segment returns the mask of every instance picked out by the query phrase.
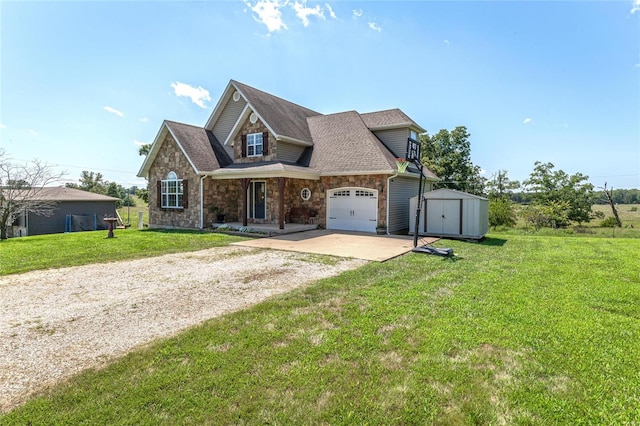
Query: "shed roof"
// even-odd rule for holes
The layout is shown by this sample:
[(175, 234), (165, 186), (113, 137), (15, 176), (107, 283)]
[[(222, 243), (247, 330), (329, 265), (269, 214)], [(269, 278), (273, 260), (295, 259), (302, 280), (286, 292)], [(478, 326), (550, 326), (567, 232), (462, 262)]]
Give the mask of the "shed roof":
[(436, 190), (424, 193), (422, 197), (428, 199), (432, 198), (451, 199), (471, 199), (488, 200), (487, 198), (472, 194), (452, 189), (445, 188), (441, 188)]
[(22, 194), (17, 196), (16, 199), (28, 196), (33, 200), (54, 201), (60, 202), (67, 201), (110, 201), (114, 202), (119, 200), (119, 198), (109, 196), (101, 194), (94, 193), (73, 188), (63, 187), (44, 187), (36, 190), (20, 190)]

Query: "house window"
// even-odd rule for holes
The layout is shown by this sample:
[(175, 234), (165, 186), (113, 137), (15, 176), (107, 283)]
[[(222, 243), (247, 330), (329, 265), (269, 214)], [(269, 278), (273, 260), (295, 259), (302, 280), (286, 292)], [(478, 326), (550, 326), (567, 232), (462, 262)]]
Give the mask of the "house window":
[(418, 141), (418, 135), (416, 131), (412, 130), (410, 130), (410, 138), (415, 141)]
[(175, 172), (171, 171), (167, 176), (167, 179), (161, 181), (161, 208), (183, 208), (183, 199), (184, 187), (183, 180), (178, 178)]
[(303, 188), (301, 192), (301, 197), (304, 201), (308, 201), (309, 200), (311, 196), (311, 192), (309, 188)]
[(247, 156), (250, 157), (262, 156), (263, 150), (263, 133), (255, 133), (253, 134), (247, 134)]

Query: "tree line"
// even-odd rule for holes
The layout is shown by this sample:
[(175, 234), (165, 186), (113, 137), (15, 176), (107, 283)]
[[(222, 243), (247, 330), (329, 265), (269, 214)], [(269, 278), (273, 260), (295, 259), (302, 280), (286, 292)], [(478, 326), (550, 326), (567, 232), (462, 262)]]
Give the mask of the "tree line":
[[(433, 135), (426, 133), (420, 136), (422, 163), (441, 179), (434, 188), (449, 188), (489, 198), (489, 220), (491, 226), (513, 226), (516, 222), (516, 208), (514, 203), (523, 204), (518, 210), (526, 222), (537, 229), (541, 227), (565, 227), (574, 222), (581, 224), (603, 216), (592, 212), (592, 204), (606, 204), (611, 202), (604, 191), (597, 191), (592, 184), (588, 182), (588, 176), (581, 173), (569, 174), (555, 167), (554, 163), (535, 161), (533, 170), (527, 179), (522, 182), (511, 180), (506, 170), (500, 170), (489, 178), (483, 176), (480, 167), (471, 161), (471, 150), (470, 135), (465, 126), (459, 126), (452, 130), (442, 129)], [(608, 191), (615, 214), (614, 204), (629, 204), (640, 203), (640, 189), (619, 189)]]
[(118, 208), (125, 206), (135, 206), (135, 200), (128, 195), (137, 195), (147, 203), (146, 195), (148, 190), (144, 189), (140, 189), (136, 186), (126, 188), (119, 184), (105, 180), (101, 173), (95, 173), (91, 171), (82, 171), (78, 183), (66, 183), (66, 187), (114, 197), (120, 200), (116, 203)]

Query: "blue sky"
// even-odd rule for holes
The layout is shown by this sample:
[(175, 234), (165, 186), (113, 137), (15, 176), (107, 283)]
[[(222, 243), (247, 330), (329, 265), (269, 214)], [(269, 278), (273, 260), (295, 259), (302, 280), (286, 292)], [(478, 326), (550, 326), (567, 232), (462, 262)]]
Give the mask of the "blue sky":
[(82, 170), (100, 171), (106, 179), (127, 186), (145, 184), (136, 175), (144, 159), (137, 154), (137, 144), (152, 142), (164, 118), (202, 126), (231, 78), (323, 113), (351, 110), (365, 112), (398, 107), (431, 133), (464, 124), (471, 135), (472, 160), (490, 175), (503, 168), (512, 179), (526, 180), (536, 160), (554, 163), (557, 169), (588, 174), (593, 185), (620, 188), (640, 188), (640, 0), (596, 2), (440, 1), (381, 2), (247, 0), (216, 2), (91, 2), (54, 2), (0, 1), (0, 143), (16, 160), (39, 158), (68, 171), (67, 180), (76, 182)]

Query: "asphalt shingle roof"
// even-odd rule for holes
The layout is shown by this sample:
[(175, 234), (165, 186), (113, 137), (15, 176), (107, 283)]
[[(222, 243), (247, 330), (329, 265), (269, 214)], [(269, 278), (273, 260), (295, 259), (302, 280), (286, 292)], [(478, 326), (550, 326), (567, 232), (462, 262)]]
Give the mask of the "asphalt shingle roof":
[(310, 131), (313, 136), (313, 151), (310, 163), (310, 167), (318, 170), (322, 173), (351, 173), (379, 171), (384, 172), (392, 171), (396, 168), (395, 159), (388, 149), (374, 136), (365, 124), (360, 115), (355, 110), (341, 113), (312, 117), (307, 119)]
[(317, 112), (262, 91), (233, 80), (232, 84), (239, 90), (255, 110), (268, 124), (276, 134), (276, 136), (283, 136), (307, 142), (311, 142), (312, 140), (306, 120), (309, 117), (321, 115)]
[[(230, 169), (229, 173), (242, 169), (266, 172), (280, 170), (285, 171), (306, 170), (311, 173), (330, 174), (393, 173), (397, 168), (394, 156), (374, 134), (371, 129), (377, 129), (410, 126), (421, 130), (423, 129), (399, 109), (393, 109), (362, 114), (355, 111), (350, 111), (326, 115), (322, 114), (231, 79), (231, 85), (243, 95), (253, 109), (273, 131), (277, 138), (286, 137), (306, 142), (313, 145), (308, 146), (295, 164), (276, 163), (247, 166), (235, 164), (212, 132), (201, 127), (170, 121), (164, 121), (167, 127), (175, 137), (198, 172), (212, 172), (222, 169)], [(426, 167), (423, 174), (428, 177), (436, 177)]]
[[(67, 187), (44, 187), (37, 190), (38, 191), (36, 195), (28, 194), (29, 190), (24, 190), (24, 196), (29, 196), (32, 200), (53, 201), (112, 201), (114, 202), (120, 200), (118, 198)], [(21, 195), (17, 195), (16, 199), (20, 199)]]
[(212, 132), (201, 127), (170, 121), (164, 121), (179, 142), (194, 165), (199, 172), (210, 172), (226, 166), (232, 163), (232, 160)]
[(360, 114), (363, 120), (369, 129), (373, 129), (397, 126), (399, 127), (404, 126), (414, 126), (423, 131), (425, 131), (419, 125), (398, 108), (386, 110)]

